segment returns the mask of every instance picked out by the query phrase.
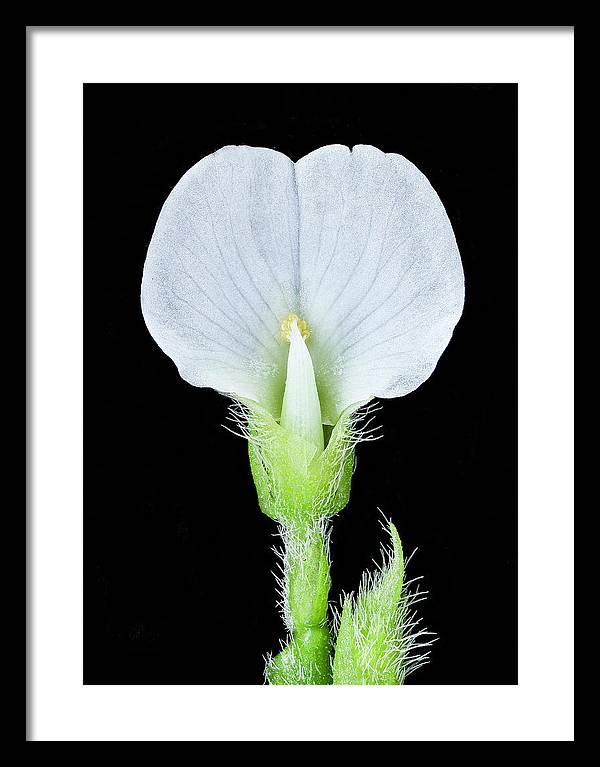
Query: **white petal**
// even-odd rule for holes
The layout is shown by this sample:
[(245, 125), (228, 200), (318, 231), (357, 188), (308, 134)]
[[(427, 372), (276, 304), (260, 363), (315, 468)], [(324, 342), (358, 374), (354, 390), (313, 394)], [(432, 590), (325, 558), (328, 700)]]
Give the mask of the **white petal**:
[(289, 337), (290, 341), (285, 389), (281, 413), (281, 426), (295, 434), (296, 436), (313, 444), (319, 453), (324, 449), (324, 438), (319, 398), (311, 357), (295, 320), (291, 326)]
[(160, 348), (174, 360), (182, 377), (193, 385), (211, 387), (223, 392), (258, 401), (278, 418), (283, 394), (288, 346), (280, 337), (280, 323), (295, 307), (298, 278), (297, 231), (298, 216), (293, 163), (286, 156), (265, 148), (225, 147), (197, 163), (180, 179), (163, 206), (150, 244), (142, 282), (142, 307), (146, 324)]
[(453, 231), (441, 201), (425, 176), (410, 162), (398, 154), (386, 154), (370, 146), (355, 146), (352, 152), (346, 147), (336, 145), (321, 148), (295, 163), (300, 207), (300, 256), (301, 298), (299, 314), (308, 321), (311, 331), (309, 346), (315, 369), (324, 420), (330, 423), (348, 406), (375, 396), (386, 398), (406, 395), (429, 377), (446, 346), (462, 311), (464, 296), (463, 270)]

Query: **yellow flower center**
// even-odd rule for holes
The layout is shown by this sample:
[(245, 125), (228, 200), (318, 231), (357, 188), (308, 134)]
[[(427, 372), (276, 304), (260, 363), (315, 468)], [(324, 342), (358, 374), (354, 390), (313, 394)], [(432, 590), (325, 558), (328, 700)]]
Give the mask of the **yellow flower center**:
[(310, 330), (306, 321), (299, 318), (296, 314), (290, 313), (287, 318), (282, 321), (280, 327), (282, 339), (289, 342), (290, 340), (290, 334), (294, 324), (296, 324), (301, 335), (306, 341), (310, 336)]

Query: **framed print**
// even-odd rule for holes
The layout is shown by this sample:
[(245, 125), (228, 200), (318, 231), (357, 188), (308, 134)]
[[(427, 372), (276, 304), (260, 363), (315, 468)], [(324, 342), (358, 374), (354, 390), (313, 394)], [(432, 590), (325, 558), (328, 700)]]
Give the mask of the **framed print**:
[[(28, 735), (33, 740), (572, 740), (572, 295), (573, 27), (417, 27), (29, 27), (27, 31), (29, 144), (28, 211), (31, 349), (28, 613)], [(565, 635), (553, 631), (557, 600), (564, 606)], [(564, 665), (547, 674), (559, 642)], [(555, 577), (556, 551), (561, 551), (561, 579)]]

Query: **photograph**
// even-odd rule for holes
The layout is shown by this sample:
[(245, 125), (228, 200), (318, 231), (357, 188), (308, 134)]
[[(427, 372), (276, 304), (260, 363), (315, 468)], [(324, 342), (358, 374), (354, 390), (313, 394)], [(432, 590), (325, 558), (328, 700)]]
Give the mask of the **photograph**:
[(517, 309), (518, 83), (90, 83), (83, 84), (83, 542), (83, 685), (518, 685)]

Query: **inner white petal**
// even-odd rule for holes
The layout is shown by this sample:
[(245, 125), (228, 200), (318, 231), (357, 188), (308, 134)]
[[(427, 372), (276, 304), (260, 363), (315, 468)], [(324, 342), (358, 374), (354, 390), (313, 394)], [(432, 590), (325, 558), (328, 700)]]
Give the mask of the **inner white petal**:
[(288, 354), (287, 371), (281, 416), (281, 426), (297, 436), (314, 444), (320, 453), (324, 447), (324, 439), (320, 403), (311, 356), (295, 319), (291, 323), (289, 338), (290, 345)]

